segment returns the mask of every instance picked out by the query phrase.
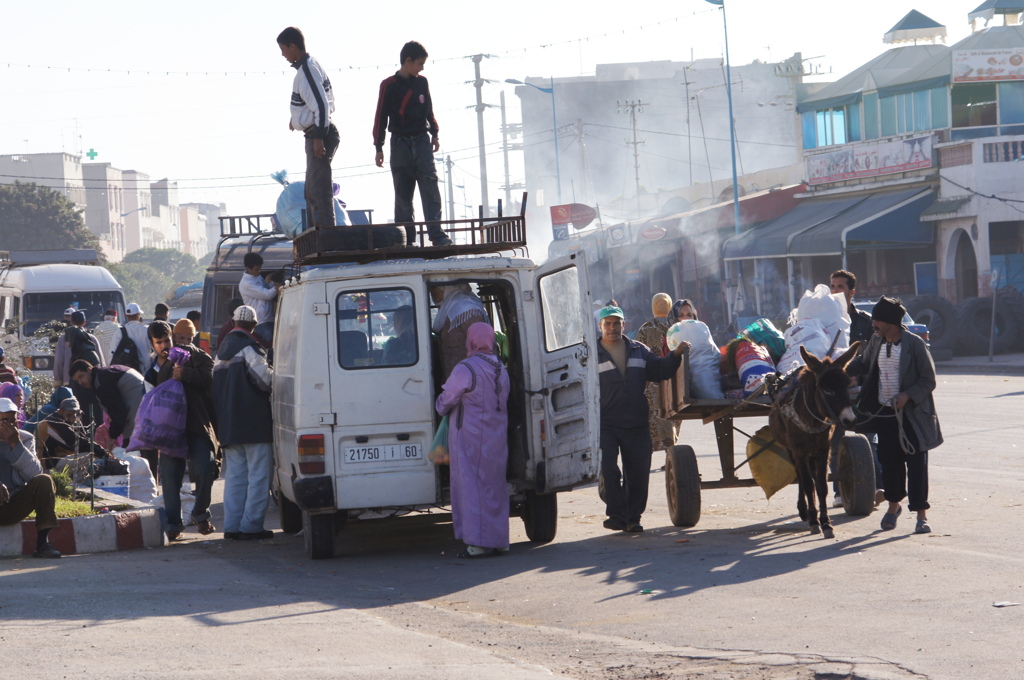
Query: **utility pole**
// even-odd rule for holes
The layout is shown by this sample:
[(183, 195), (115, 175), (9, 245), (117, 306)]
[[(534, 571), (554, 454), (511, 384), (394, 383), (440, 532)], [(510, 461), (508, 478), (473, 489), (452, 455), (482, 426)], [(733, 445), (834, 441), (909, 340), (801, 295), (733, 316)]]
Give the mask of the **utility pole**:
[(483, 113), (487, 107), (482, 100), (482, 87), (485, 81), (481, 78), (480, 62), (491, 55), (477, 54), (471, 57), (475, 68), (474, 86), (476, 90), (476, 109), (478, 128), (478, 143), (480, 164), (481, 198), (485, 217), (490, 216), (490, 208), (488, 194), (488, 188)]
[(588, 175), (586, 149), (584, 142), (585, 135), (583, 122), (582, 118), (578, 118), (576, 124), (575, 130), (580, 151), (580, 166), (581, 192), (581, 200), (585, 205), (587, 202), (587, 179)]
[(454, 164), (448, 154), (445, 159), (445, 164), (447, 180), (448, 198), (448, 220), (455, 220), (454, 207), (454, 188), (452, 180), (452, 168)]
[(689, 83), (687, 71), (689, 70), (689, 66), (683, 68), (685, 93), (687, 106), (687, 112), (686, 121), (687, 125), (688, 167), (688, 185), (693, 186), (692, 171), (692, 148), (691, 125), (690, 106)]
[(509, 165), (508, 150), (508, 131), (506, 119), (506, 115), (505, 94), (503, 90), (500, 93), (501, 129), (502, 133), (502, 147), (504, 167), (504, 180), (505, 202), (506, 209), (511, 210), (511, 195)]
[(637, 123), (636, 119), (637, 113), (643, 113), (642, 102), (639, 98), (635, 101), (631, 100), (620, 102), (617, 99), (617, 113), (623, 113), (628, 112), (630, 116), (633, 140), (632, 142), (627, 140), (626, 143), (633, 146), (636, 192), (638, 215), (642, 212), (641, 205), (641, 200), (639, 170), (639, 146), (645, 144), (644, 140), (638, 140), (637, 135)]

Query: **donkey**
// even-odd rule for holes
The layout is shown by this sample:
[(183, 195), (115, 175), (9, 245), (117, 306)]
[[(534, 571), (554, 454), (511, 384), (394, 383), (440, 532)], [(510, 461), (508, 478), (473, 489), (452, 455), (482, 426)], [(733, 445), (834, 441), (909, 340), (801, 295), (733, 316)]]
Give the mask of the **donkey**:
[[(799, 488), (798, 511), (801, 519), (808, 521), (812, 535), (822, 533), (826, 539), (834, 536), (827, 503), (828, 490), (827, 479), (831, 437), (843, 435), (843, 421), (852, 423), (855, 419), (849, 393), (850, 379), (845, 372), (846, 365), (856, 356), (860, 343), (856, 341), (850, 348), (834, 361), (829, 358), (820, 359), (809, 353), (801, 345), (800, 352), (806, 365), (800, 369), (793, 384), (781, 390), (774, 399), (769, 416), (769, 425), (776, 441), (789, 451), (796, 470)], [(820, 509), (815, 511), (815, 491)]]

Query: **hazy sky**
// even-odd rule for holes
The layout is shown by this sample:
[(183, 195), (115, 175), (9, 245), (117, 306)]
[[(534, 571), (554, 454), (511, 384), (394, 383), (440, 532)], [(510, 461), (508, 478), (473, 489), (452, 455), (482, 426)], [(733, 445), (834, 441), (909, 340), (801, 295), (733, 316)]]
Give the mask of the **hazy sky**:
[[(308, 50), (329, 70), (338, 106), (334, 118), (343, 138), (332, 167), (349, 207), (374, 207), (376, 222), (391, 219), (393, 200), (390, 172), (374, 167), (371, 127), (379, 82), (397, 69), (399, 47), (410, 38), (424, 43), (431, 55), (423, 75), (429, 78), (444, 148), (455, 162), (456, 203), (479, 203), (479, 170), (473, 77), (473, 63), (465, 56), (480, 52), (494, 55), (482, 63), (485, 102), (497, 105), (504, 88), (509, 122), (519, 122), (518, 99), (505, 78), (588, 76), (601, 63), (717, 57), (723, 54), (721, 11), (703, 0), (645, 0), (633, 3), (454, 0), (379, 3), (226, 1), (150, 3), (98, 0), (88, 3), (4, 3), (4, 54), (0, 61), (0, 154), (97, 150), (96, 160), (178, 181), (181, 201), (225, 202), (233, 214), (272, 213), (280, 189), (267, 175), (282, 168), (301, 180), (305, 162), (301, 134), (288, 131), (288, 103), (294, 71), (280, 55), (274, 38), (288, 24), (304, 30)], [(846, 4), (831, 0), (727, 0), (731, 60), (735, 64), (784, 59), (799, 51), (833, 81), (886, 49), (881, 36), (913, 8), (948, 26), (950, 45), (969, 34), (967, 15), (981, 0), (863, 0)], [(485, 113), (491, 200), (503, 182), (498, 109)], [(513, 182), (522, 177), (521, 159), (513, 159)]]

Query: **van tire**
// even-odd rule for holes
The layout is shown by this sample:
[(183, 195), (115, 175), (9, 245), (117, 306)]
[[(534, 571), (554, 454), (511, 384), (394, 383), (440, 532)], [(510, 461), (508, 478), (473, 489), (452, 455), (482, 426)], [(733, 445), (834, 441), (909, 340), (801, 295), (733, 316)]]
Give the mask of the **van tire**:
[(334, 551), (335, 520), (335, 513), (311, 514), (307, 512), (302, 512), (305, 549), (310, 559), (325, 559), (333, 557)]
[(368, 230), (372, 230), (374, 249), (387, 248), (404, 245), (406, 236), (404, 230), (394, 225), (367, 225), (355, 227), (340, 227), (323, 231), (320, 235), (321, 246), (327, 251), (359, 251), (368, 249)]
[(526, 491), (526, 500), (522, 518), (527, 536), (532, 543), (548, 543), (554, 540), (557, 530), (557, 494), (553, 493), (547, 494), (538, 494), (533, 491)]
[(278, 490), (276, 496), (278, 506), (281, 529), (284, 533), (293, 534), (297, 533), (303, 529), (303, 518), (301, 509)]

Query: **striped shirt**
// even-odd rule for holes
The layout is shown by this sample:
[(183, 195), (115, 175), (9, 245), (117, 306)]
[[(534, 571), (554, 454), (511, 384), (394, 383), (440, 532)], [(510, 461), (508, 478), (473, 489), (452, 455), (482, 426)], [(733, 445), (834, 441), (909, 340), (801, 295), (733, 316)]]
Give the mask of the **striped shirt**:
[[(899, 368), (901, 349), (901, 344), (882, 343), (879, 348), (878, 361), (877, 361), (879, 372), (878, 396), (879, 404), (886, 406), (892, 406), (892, 400), (900, 393)], [(891, 347), (891, 352), (886, 349)]]

